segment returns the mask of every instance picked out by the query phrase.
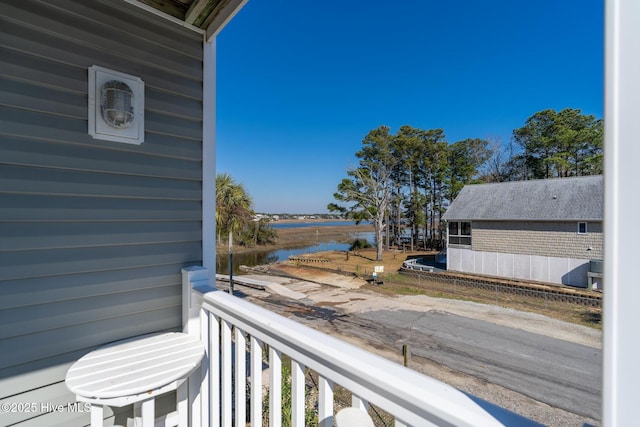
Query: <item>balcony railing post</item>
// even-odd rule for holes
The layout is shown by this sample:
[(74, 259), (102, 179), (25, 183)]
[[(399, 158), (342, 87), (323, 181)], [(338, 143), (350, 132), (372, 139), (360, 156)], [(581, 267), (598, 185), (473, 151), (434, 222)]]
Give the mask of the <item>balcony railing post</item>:
[(193, 288), (201, 286), (209, 286), (208, 269), (200, 266), (192, 266), (182, 269), (182, 320), (183, 332), (200, 338), (200, 318), (201, 298), (197, 298), (193, 292)]
[(192, 266), (182, 269), (182, 320), (183, 332), (200, 339), (205, 347), (205, 356), (201, 366), (193, 372), (187, 382), (181, 386), (178, 392), (178, 412), (180, 419), (180, 426), (185, 425), (186, 418), (184, 412), (188, 407), (189, 415), (189, 427), (209, 426), (209, 396), (210, 392), (209, 381), (209, 358), (210, 354), (209, 345), (210, 334), (209, 329), (208, 314), (202, 311), (202, 298), (201, 293), (194, 293), (194, 288), (199, 288), (203, 292), (210, 287), (208, 269), (201, 266)]

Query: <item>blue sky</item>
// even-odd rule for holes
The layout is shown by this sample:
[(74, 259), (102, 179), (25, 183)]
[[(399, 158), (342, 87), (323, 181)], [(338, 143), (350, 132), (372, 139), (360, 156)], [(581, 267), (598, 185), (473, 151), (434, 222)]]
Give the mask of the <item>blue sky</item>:
[(374, 0), (250, 0), (217, 38), (217, 173), (230, 173), (252, 196), (256, 212), (323, 213), (347, 170), (356, 166), (362, 139), (370, 130), (385, 124), (395, 133), (404, 124), (423, 129), (443, 128), (450, 143), (469, 138), (498, 138), (505, 142), (533, 113), (545, 109), (577, 108), (601, 118), (603, 114), (603, 0), (490, 0), (486, 1)]

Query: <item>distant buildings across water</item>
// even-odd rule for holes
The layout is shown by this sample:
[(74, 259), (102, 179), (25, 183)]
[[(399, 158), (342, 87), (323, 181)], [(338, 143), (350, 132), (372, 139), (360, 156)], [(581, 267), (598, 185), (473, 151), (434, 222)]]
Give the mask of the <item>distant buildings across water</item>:
[[(273, 222), (269, 224), (275, 229), (290, 228), (315, 227), (330, 226), (349, 226), (356, 225), (356, 221), (328, 221), (312, 222), (314, 221), (306, 222)], [(369, 222), (360, 222), (360, 225), (365, 225), (370, 224)]]

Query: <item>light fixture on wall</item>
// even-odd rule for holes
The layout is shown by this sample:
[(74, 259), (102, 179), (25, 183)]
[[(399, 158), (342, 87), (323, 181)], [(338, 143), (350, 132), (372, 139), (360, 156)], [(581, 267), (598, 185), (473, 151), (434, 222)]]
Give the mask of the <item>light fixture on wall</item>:
[(93, 138), (135, 144), (141, 144), (144, 140), (144, 83), (140, 78), (98, 66), (91, 66), (89, 70), (89, 114), (88, 118), (89, 126), (89, 132)]
[(131, 88), (124, 82), (116, 80), (111, 80), (102, 85), (100, 106), (102, 117), (108, 125), (117, 129), (128, 128), (133, 122), (135, 112), (134, 105), (134, 97)]

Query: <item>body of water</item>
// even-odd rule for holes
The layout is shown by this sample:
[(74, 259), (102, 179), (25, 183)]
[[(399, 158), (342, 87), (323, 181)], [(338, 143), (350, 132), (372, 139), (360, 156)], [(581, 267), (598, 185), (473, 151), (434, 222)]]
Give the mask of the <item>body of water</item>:
[[(286, 260), (291, 256), (296, 256), (334, 250), (341, 251), (347, 251), (350, 247), (350, 243), (328, 242), (320, 242), (319, 244), (296, 248), (275, 249), (271, 250), (263, 248), (254, 251), (235, 254), (233, 254), (233, 268), (234, 274), (242, 273), (239, 269), (240, 265), (251, 266), (262, 265)], [(276, 224), (280, 226), (275, 228), (312, 227), (331, 225), (354, 225), (354, 222), (338, 221), (334, 222), (302, 223), (292, 223)], [(220, 274), (229, 274), (229, 254), (221, 251), (217, 255), (217, 262), (216, 271)], [(354, 238), (367, 239), (372, 245), (375, 240), (374, 232), (362, 232), (360, 233), (354, 233)]]
[[(356, 221), (329, 221), (325, 222), (305, 222), (281, 223), (275, 222), (270, 224), (274, 229), (289, 228), (317, 227), (328, 226), (349, 226), (356, 225)], [(366, 221), (362, 221), (359, 225), (366, 225), (371, 223)]]

